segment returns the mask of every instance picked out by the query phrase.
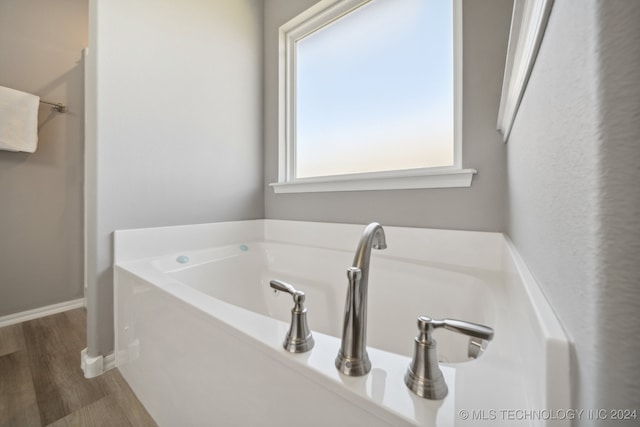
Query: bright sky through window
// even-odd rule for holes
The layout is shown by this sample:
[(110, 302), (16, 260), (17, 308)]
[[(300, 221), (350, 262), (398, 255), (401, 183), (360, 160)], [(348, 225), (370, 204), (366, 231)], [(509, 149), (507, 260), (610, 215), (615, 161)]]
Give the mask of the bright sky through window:
[(369, 172), (448, 166), (454, 164), (453, 45), (452, 0), (373, 0), (298, 41), (296, 47), (296, 177), (301, 178)]

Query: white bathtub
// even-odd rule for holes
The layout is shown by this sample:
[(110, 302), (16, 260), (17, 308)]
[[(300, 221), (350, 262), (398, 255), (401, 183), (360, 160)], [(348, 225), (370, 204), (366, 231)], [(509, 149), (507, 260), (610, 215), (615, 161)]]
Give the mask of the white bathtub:
[[(473, 425), (485, 416), (498, 415), (491, 422), (508, 425), (514, 421), (489, 410), (568, 408), (568, 344), (540, 293), (516, 280), (508, 244), (500, 234), (385, 227), (388, 250), (372, 252), (368, 308), (368, 350), (373, 370), (365, 377), (351, 378), (338, 373), (333, 364), (340, 345), (340, 332), (347, 284), (346, 273), (364, 226), (276, 221), (251, 221), (116, 232), (116, 365), (159, 425), (283, 426), (292, 425), (397, 425), (442, 426)], [(468, 320), (493, 327), (497, 333), (482, 358), (469, 361), (467, 354), (468, 338), (448, 331), (437, 331), (438, 350), (450, 394), (442, 401), (429, 401), (415, 396), (404, 386), (403, 377), (411, 358), (418, 315)], [(289, 282), (306, 293), (307, 317), (317, 345), (307, 354), (291, 354), (282, 349), (293, 303), (289, 294), (275, 294), (268, 284), (273, 278)], [(566, 385), (555, 375), (566, 371)]]

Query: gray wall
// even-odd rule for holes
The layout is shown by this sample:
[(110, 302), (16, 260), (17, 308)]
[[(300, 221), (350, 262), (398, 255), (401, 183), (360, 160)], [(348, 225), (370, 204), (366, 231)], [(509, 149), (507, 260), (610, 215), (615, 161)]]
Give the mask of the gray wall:
[(637, 409), (640, 405), (640, 345), (635, 337), (640, 329), (640, 193), (637, 188), (640, 177), (640, 101), (640, 2), (621, 0), (556, 0), (542, 45), (508, 143), (508, 233), (542, 287), (575, 346), (574, 390), (577, 408), (608, 408)]
[[(388, 225), (490, 231), (505, 231), (506, 166), (504, 145), (496, 128), (496, 123), (512, 7), (512, 0), (466, 1), (463, 5), (463, 167), (478, 169), (470, 188), (292, 194), (275, 194), (268, 185), (265, 190), (265, 213), (267, 218), (332, 222), (363, 223), (375, 220)], [(265, 15), (264, 38), (265, 60), (264, 70), (265, 86), (264, 114), (265, 120), (265, 160), (266, 184), (277, 181), (278, 161), (278, 28), (316, 1), (265, 0)]]
[(88, 124), (87, 155), (87, 184), (91, 189), (87, 207), (88, 220), (88, 356), (107, 355), (113, 350), (112, 236), (115, 229), (134, 228), (263, 218), (262, 89), (261, 67), (262, 53), (262, 2), (258, 0), (179, 1), (135, 0), (90, 0), (90, 56), (88, 77), (96, 88), (86, 109), (93, 119)]
[(34, 154), (0, 151), (0, 316), (11, 314), (83, 297), (83, 195), (83, 69), (81, 53), (87, 42), (87, 0), (70, 0), (53, 2), (49, 0), (0, 0), (0, 85), (39, 95), (42, 99), (66, 104), (70, 108), (68, 114), (58, 114), (43, 106), (39, 109), (38, 148)]

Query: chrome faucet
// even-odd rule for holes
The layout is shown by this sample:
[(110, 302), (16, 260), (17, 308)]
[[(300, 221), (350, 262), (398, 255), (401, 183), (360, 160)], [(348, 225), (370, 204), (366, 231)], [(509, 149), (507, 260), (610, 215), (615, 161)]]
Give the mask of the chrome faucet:
[(352, 376), (361, 376), (367, 374), (372, 367), (366, 349), (367, 305), (368, 283), (371, 249), (383, 249), (387, 247), (385, 234), (381, 225), (377, 223), (371, 223), (365, 229), (357, 247), (352, 266), (347, 271), (349, 283), (345, 306), (341, 348), (335, 361), (336, 368), (345, 375)]

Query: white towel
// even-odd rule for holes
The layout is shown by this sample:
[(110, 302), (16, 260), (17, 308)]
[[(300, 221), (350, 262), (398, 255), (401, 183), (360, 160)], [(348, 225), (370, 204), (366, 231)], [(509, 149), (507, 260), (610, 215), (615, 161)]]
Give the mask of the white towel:
[(37, 149), (38, 135), (38, 119), (39, 97), (31, 94), (0, 86), (0, 150), (21, 151), (33, 153)]

